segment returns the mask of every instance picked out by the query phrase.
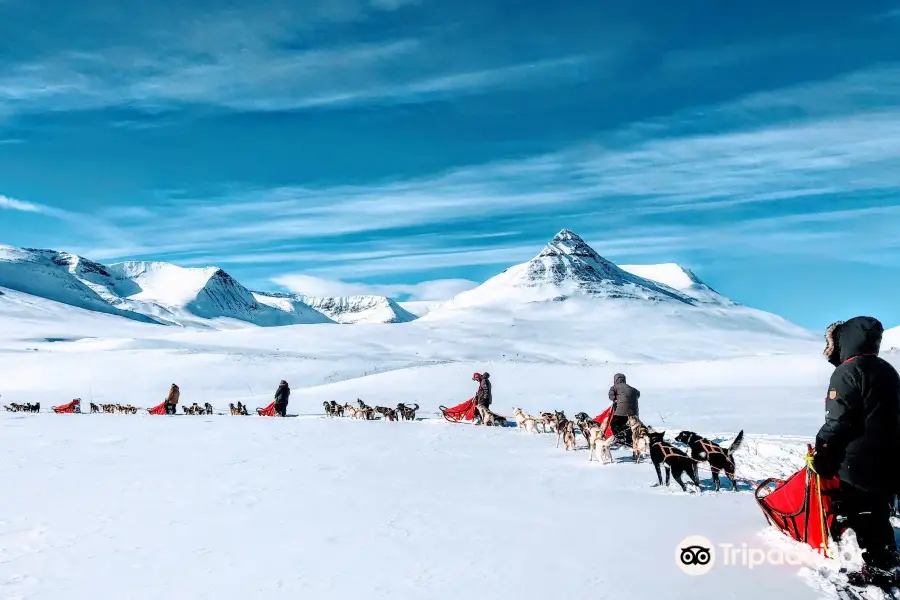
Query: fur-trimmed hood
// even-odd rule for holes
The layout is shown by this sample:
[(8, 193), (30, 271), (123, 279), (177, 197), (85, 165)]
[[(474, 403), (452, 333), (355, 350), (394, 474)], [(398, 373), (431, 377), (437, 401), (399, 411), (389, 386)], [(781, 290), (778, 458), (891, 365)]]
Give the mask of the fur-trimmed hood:
[(827, 360), (832, 364), (836, 366), (854, 357), (868, 354), (875, 355), (879, 354), (884, 328), (882, 324), (876, 317), (859, 316), (844, 322), (838, 322), (831, 325), (826, 332), (826, 347), (824, 353)]

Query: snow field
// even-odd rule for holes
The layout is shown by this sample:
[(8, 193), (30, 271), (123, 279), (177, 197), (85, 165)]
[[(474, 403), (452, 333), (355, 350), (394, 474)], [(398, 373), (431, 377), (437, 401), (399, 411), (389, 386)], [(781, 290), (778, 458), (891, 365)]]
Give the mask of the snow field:
[[(677, 542), (692, 533), (735, 543), (762, 544), (763, 518), (748, 492), (692, 495), (648, 486), (656, 480), (651, 464), (634, 465), (619, 451), (617, 465), (588, 464), (587, 453), (554, 449), (555, 435), (530, 435), (507, 428), (479, 428), (436, 421), (393, 423), (313, 418), (166, 417), (103, 415), (1, 414), (0, 477), (9, 484), (0, 499), (0, 594), (5, 598), (95, 598), (102, 589), (119, 598), (348, 598), (477, 597), (534, 599), (564, 593), (603, 598), (642, 597), (691, 598), (723, 589), (817, 597), (789, 568), (726, 569), (693, 579), (678, 571), (673, 558)], [(752, 440), (739, 455), (743, 470), (755, 472), (754, 460), (775, 458), (787, 465), (795, 443)]]

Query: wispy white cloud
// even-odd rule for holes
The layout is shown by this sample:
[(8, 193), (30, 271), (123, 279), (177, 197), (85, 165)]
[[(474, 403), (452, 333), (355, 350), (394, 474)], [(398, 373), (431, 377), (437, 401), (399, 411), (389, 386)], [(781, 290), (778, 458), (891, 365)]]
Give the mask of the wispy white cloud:
[[(391, 35), (354, 44), (341, 43), (321, 35), (321, 29), (329, 25), (363, 20), (377, 14), (415, 6), (418, 0), (314, 0), (298, 3), (272, 1), (253, 8), (212, 10), (199, 13), (186, 6), (173, 6), (170, 19), (157, 28), (153, 20), (137, 28), (134, 19), (123, 19), (124, 32), (112, 32), (108, 47), (84, 49), (73, 46), (17, 63), (4, 64), (0, 72), (0, 114), (93, 109), (116, 106), (154, 110), (189, 104), (259, 111), (309, 109), (375, 102), (420, 102), (452, 95), (508, 87), (529, 87), (585, 77), (589, 66), (611, 61), (611, 56), (553, 56), (517, 62), (488, 52), (470, 62), (459, 57), (459, 46), (423, 30), (418, 37)], [(119, 120), (117, 126), (145, 128), (152, 125), (143, 121)]]
[(67, 211), (45, 205), (21, 200), (0, 194), (0, 209), (39, 214), (56, 218), (72, 220), (78, 217), (75, 214)]
[[(179, 192), (155, 201), (153, 206), (125, 207), (101, 214), (114, 234), (81, 249), (94, 258), (173, 255), (190, 264), (276, 265), (293, 262), (308, 275), (349, 279), (483, 265), (508, 264), (530, 258), (545, 236), (564, 226), (595, 234), (598, 250), (620, 258), (668, 257), (680, 252), (722, 249), (732, 253), (768, 251), (800, 254), (847, 245), (849, 235), (861, 236), (864, 249), (854, 255), (861, 260), (881, 260), (879, 248), (890, 250), (890, 235), (865, 235), (865, 226), (900, 227), (900, 215), (889, 206), (900, 188), (895, 176), (900, 159), (900, 111), (885, 104), (870, 111), (836, 111), (852, 82), (879, 80), (871, 73), (819, 84), (820, 97), (792, 88), (784, 92), (803, 107), (804, 118), (786, 122), (747, 123), (746, 106), (766, 104), (758, 96), (712, 110), (740, 114), (743, 127), (714, 134), (678, 134), (685, 115), (673, 115), (669, 130), (631, 128), (605, 140), (530, 159), (475, 165), (434, 176), (359, 186), (313, 187), (287, 186), (270, 189), (231, 188), (211, 197)], [(874, 93), (900, 98), (900, 88), (887, 86)], [(473, 218), (493, 226), (471, 228)], [(857, 199), (849, 213), (846, 198)], [(767, 107), (779, 103), (773, 92)]]
[(272, 282), (296, 293), (311, 296), (330, 296), (375, 295), (412, 300), (446, 300), (461, 292), (474, 288), (478, 283), (464, 279), (440, 279), (411, 284), (369, 284), (322, 278), (305, 274), (287, 274), (272, 278)]
[[(287, 187), (230, 191), (218, 197), (192, 199), (181, 194), (158, 208), (142, 222), (127, 225), (134, 240), (145, 240), (156, 251), (202, 252), (245, 247), (248, 240), (264, 237), (269, 244), (298, 239), (298, 231), (309, 237), (387, 234), (409, 228), (450, 229), (465, 225), (475, 213), (483, 220), (500, 219), (514, 215), (523, 220), (558, 211), (601, 220), (611, 228), (628, 227), (637, 218), (671, 218), (688, 212), (720, 219), (735, 210), (747, 207), (779, 206), (808, 205), (816, 199), (849, 194), (882, 194), (898, 189), (894, 165), (900, 164), (900, 113), (890, 111), (711, 135), (688, 136), (642, 142), (619, 149), (590, 145), (528, 160), (490, 164), (457, 170), (440, 176), (368, 186), (319, 188)], [(347, 252), (351, 260), (383, 259), (381, 264), (409, 264), (394, 255), (422, 256), (427, 261), (441, 249), (429, 247), (426, 240), (387, 250), (391, 256), (371, 256), (372, 247)], [(237, 262), (258, 263), (285, 257), (281, 251), (265, 255), (240, 251)], [(189, 240), (181, 232), (192, 230)]]
[(39, 213), (43, 212), (43, 207), (32, 203), (19, 200), (2, 195), (0, 195), (0, 208), (25, 212), (30, 212)]

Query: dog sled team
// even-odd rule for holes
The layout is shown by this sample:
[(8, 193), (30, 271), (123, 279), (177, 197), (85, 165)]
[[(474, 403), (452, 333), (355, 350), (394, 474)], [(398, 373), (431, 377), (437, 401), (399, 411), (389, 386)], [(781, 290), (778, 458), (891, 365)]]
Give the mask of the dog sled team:
[(28, 403), (22, 404), (12, 403), (8, 405), (4, 405), (4, 409), (9, 412), (31, 412), (33, 413), (40, 412), (40, 403)]
[(346, 416), (353, 419), (376, 420), (380, 414), (381, 419), (392, 422), (397, 421), (416, 421), (416, 414), (419, 409), (419, 404), (409, 405), (401, 402), (394, 408), (379, 406), (371, 407), (358, 398), (356, 406), (349, 403), (340, 404), (333, 400), (322, 402), (326, 417), (333, 418), (340, 418)]
[(615, 462), (611, 451), (617, 447), (630, 448), (635, 463), (640, 463), (648, 454), (656, 472), (658, 480), (656, 487), (663, 484), (662, 470), (665, 470), (665, 485), (669, 486), (673, 478), (684, 491), (688, 491), (682, 476), (687, 475), (691, 484), (700, 489), (698, 466), (705, 462), (710, 469), (716, 491), (721, 490), (720, 473), (724, 472), (731, 482), (732, 490), (737, 491), (737, 470), (734, 457), (743, 440), (743, 430), (727, 448), (690, 431), (681, 431), (674, 440), (688, 447), (691, 455), (664, 439), (665, 431), (655, 431), (644, 424), (639, 417), (638, 400), (641, 392), (627, 383), (624, 374), (616, 374), (608, 395), (613, 404), (598, 417), (592, 418), (585, 412), (578, 412), (571, 421), (562, 411), (543, 412), (539, 417), (531, 416), (520, 408), (514, 408), (514, 419), (518, 428), (531, 433), (557, 433), (557, 448), (561, 442), (566, 450), (577, 450), (577, 433), (585, 438), (590, 461), (598, 460), (604, 464)]

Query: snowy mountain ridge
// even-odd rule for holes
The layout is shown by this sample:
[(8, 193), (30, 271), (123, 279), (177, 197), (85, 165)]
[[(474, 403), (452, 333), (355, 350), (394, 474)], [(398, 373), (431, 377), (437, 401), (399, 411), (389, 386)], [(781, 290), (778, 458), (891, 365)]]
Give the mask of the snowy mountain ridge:
[(322, 297), (285, 293), (256, 291), (254, 295), (258, 301), (286, 311), (312, 311), (320, 315), (327, 322), (346, 324), (373, 323), (400, 323), (412, 321), (417, 317), (404, 309), (396, 302), (386, 296), (362, 295), (339, 297)]
[(559, 302), (574, 297), (583, 296), (602, 299), (647, 301), (653, 303), (692, 305), (699, 304), (695, 298), (659, 281), (655, 281), (627, 271), (602, 257), (581, 238), (570, 230), (564, 229), (557, 234), (542, 251), (528, 262), (513, 266), (474, 289), (461, 293), (442, 306), (439, 311), (458, 308), (506, 304), (516, 302)]
[(655, 265), (618, 265), (623, 270), (632, 274), (667, 286), (702, 303), (729, 306), (736, 305), (734, 301), (722, 295), (699, 279), (692, 271), (676, 263), (664, 263)]
[(558, 303), (567, 300), (599, 300), (662, 307), (701, 307), (732, 310), (741, 306), (707, 286), (692, 271), (675, 263), (619, 266), (601, 256), (574, 232), (563, 228), (532, 260), (509, 268), (474, 289), (464, 292), (445, 302), (400, 302), (384, 296), (365, 295), (341, 297), (323, 297), (292, 293), (252, 291), (218, 267), (189, 268), (158, 261), (129, 261), (105, 265), (71, 253), (0, 246), (0, 286), (89, 310), (108, 313), (138, 321), (169, 325), (220, 329), (250, 325), (265, 326), (308, 324), (406, 323), (421, 318), (437, 318), (460, 309), (493, 306), (515, 307), (537, 302)]
[(298, 296), (297, 299), (339, 323), (345, 324), (366, 323), (402, 323), (415, 320), (417, 317), (403, 308), (394, 300), (383, 296), (357, 295), (345, 297), (328, 297)]

